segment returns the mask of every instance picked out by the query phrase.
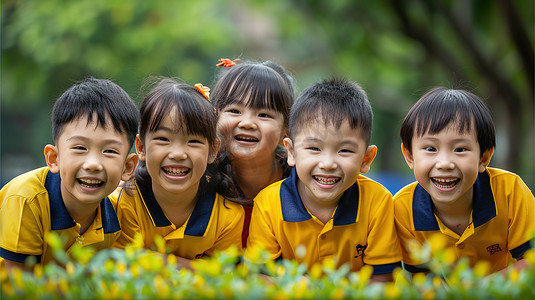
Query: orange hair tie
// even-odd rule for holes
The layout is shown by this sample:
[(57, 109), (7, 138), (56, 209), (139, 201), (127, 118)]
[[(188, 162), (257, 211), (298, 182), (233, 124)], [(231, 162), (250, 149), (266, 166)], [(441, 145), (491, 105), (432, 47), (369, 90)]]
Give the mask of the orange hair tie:
[(205, 98), (209, 100), (210, 90), (210, 88), (202, 85), (201, 83), (198, 83), (193, 86), (205, 97)]
[(227, 58), (223, 58), (219, 59), (220, 63), (216, 64), (217, 67), (223, 66), (229, 68), (227, 67), (231, 67), (237, 64), (235, 62), (240, 60), (241, 59), (237, 59), (231, 60)]

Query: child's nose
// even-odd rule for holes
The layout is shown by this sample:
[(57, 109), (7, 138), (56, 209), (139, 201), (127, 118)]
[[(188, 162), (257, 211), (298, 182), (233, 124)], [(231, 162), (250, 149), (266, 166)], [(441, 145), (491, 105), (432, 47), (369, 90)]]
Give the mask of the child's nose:
[(435, 165), (437, 169), (451, 169), (455, 168), (455, 165), (451, 157), (448, 153), (438, 154), (437, 160)]
[(336, 159), (335, 161), (331, 156), (332, 155), (323, 155), (320, 161), (319, 166), (322, 169), (330, 170), (332, 169), (336, 169), (337, 167)]
[(183, 147), (175, 147), (172, 152), (169, 153), (169, 158), (173, 160), (182, 160), (187, 159), (188, 156), (186, 152)]
[(256, 129), (257, 127), (255, 120), (255, 117), (251, 114), (243, 114), (238, 125), (240, 128), (249, 129)]
[(84, 163), (83, 168), (87, 170), (94, 170), (99, 171), (103, 169), (102, 163), (101, 162), (98, 156), (96, 155), (90, 154), (92, 155), (88, 155), (88, 156)]

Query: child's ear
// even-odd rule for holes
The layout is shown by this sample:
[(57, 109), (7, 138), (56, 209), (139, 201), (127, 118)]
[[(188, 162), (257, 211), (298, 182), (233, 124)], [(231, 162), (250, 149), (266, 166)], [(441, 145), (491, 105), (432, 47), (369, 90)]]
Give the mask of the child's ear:
[(211, 149), (210, 150), (208, 161), (209, 164), (214, 162), (216, 158), (221, 145), (221, 140), (218, 138), (217, 137)]
[(57, 173), (60, 171), (59, 166), (58, 155), (58, 151), (57, 147), (50, 144), (47, 144), (44, 149), (44, 154), (47, 165), (52, 173)]
[(289, 137), (289, 130), (287, 129), (285, 129), (282, 136), (280, 141), (279, 144), (283, 146), (284, 146), (284, 139)]
[(295, 159), (294, 154), (293, 141), (289, 138), (288, 137), (283, 139), (283, 143), (285, 148), (287, 149), (288, 155), (287, 161), (288, 165), (294, 167), (295, 165)]
[(138, 133), (136, 136), (135, 142), (135, 146), (138, 159), (142, 161), (145, 161), (146, 159), (145, 149)]
[(371, 145), (369, 146), (368, 146), (363, 160), (360, 169), (360, 173), (367, 173), (369, 170), (373, 161), (377, 154), (377, 148), (375, 145)]
[(485, 171), (487, 166), (488, 166), (492, 157), (494, 150), (494, 148), (491, 149), (486, 151), (482, 154), (479, 165), (479, 172), (481, 173)]
[(411, 152), (405, 147), (403, 143), (401, 145), (401, 150), (405, 159), (406, 162), (410, 169), (413, 170), (414, 166), (414, 161)]
[(135, 168), (137, 164), (137, 156), (135, 153), (131, 153), (129, 154), (128, 154), (125, 162), (125, 166), (121, 178), (122, 181), (127, 181), (131, 179), (134, 174)]

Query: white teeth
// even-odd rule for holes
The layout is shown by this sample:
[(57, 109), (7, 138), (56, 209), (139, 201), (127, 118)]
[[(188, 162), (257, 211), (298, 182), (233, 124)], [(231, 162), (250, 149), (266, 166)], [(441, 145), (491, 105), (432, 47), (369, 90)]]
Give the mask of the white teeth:
[(322, 184), (326, 184), (330, 185), (334, 184), (340, 180), (340, 178), (327, 178), (314, 176), (314, 178), (318, 183)]
[(258, 141), (258, 139), (250, 137), (247, 137), (239, 136), (235, 138), (241, 141), (254, 142)]
[(164, 169), (165, 173), (176, 176), (182, 176), (188, 174), (189, 170), (190, 169), (184, 168), (166, 168)]
[(103, 181), (95, 179), (79, 179), (79, 183), (84, 186), (89, 187), (95, 187), (100, 185), (104, 182)]
[(435, 178), (434, 180), (441, 183), (451, 183), (456, 181), (456, 179), (443, 179)]
[(442, 188), (450, 188), (454, 186), (458, 183), (458, 179), (449, 179), (433, 178), (433, 181), (437, 187)]

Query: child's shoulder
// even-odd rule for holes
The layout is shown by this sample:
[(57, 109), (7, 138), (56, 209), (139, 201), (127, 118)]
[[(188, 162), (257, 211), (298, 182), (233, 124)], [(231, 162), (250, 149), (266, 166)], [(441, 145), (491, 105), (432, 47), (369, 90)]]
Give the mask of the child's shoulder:
[(49, 171), (49, 167), (40, 167), (42, 168), (35, 169), (22, 174), (14, 178), (3, 187), (0, 192), (1, 198), (4, 199), (13, 196), (17, 196), (28, 199), (32, 199), (39, 194), (47, 193), (45, 186), (45, 182)]
[(392, 197), (391, 193), (387, 188), (377, 181), (374, 180), (364, 175), (360, 174), (358, 175), (357, 181), (359, 188), (360, 189), (361, 189), (365, 192), (364, 195), (368, 195), (372, 197), (376, 197), (379, 195), (383, 195)]

